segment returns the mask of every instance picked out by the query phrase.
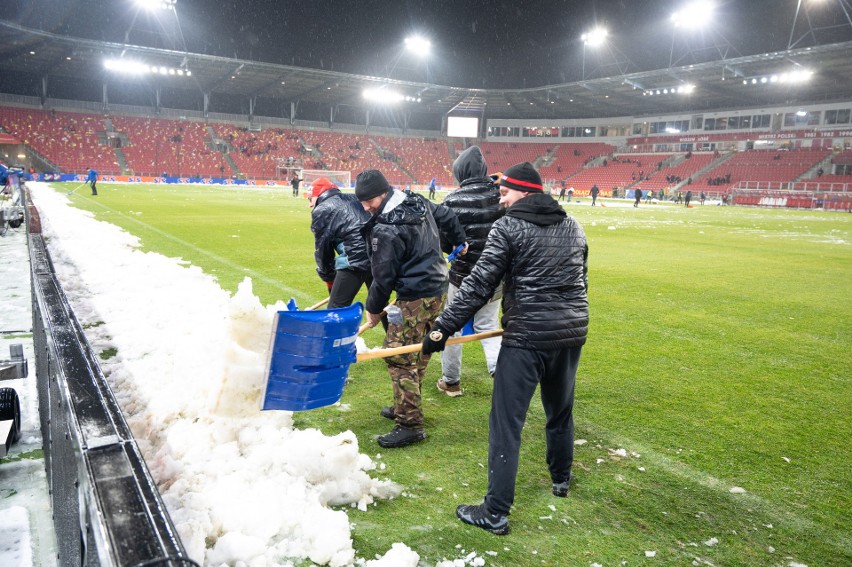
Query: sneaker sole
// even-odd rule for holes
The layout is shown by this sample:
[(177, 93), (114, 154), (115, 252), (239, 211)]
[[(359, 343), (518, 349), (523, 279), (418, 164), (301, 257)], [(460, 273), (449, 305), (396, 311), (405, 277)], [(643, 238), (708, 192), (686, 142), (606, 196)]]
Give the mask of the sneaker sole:
[(461, 389), (457, 391), (452, 391), (444, 389), (437, 385), (437, 389), (441, 392), (445, 394), (450, 397), (458, 397), (463, 395), (463, 391)]

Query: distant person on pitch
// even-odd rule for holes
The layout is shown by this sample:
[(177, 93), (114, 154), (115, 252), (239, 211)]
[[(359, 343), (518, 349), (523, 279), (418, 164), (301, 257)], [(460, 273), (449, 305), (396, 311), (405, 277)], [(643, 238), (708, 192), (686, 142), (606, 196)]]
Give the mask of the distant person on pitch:
[(685, 195), (684, 199), (685, 205), (685, 207), (689, 207), (692, 196), (692, 191), (688, 190)]
[[(453, 175), (460, 183), (459, 188), (449, 193), (442, 204), (455, 212), (465, 232), (468, 249), (466, 254), (457, 258), (450, 266), (447, 303), (452, 302), (467, 275), (471, 272), (485, 245), (486, 239), (493, 223), (505, 214), (505, 209), (501, 206), (498, 186), (487, 174), (486, 163), (479, 147), (471, 146), (459, 155), (453, 164)], [(442, 377), (437, 384), (438, 390), (451, 397), (461, 396), (463, 392), (460, 384), (462, 357), (462, 345), (450, 345), (442, 355)], [(498, 314), (502, 292), (498, 289), (490, 300), (473, 315), (473, 330), (477, 333), (498, 329)], [(497, 337), (481, 340), (489, 375), (494, 376), (500, 348), (501, 339)], [(452, 243), (442, 236), (441, 242), (444, 252), (452, 252)]]
[(510, 530), (508, 518), (514, 499), (522, 431), (532, 398), (539, 387), (545, 418), (546, 460), (550, 475), (552, 494), (560, 498), (568, 495), (573, 457), (574, 433), (573, 409), (576, 374), (589, 323), (587, 292), (587, 241), (582, 228), (553, 197), (544, 193), (540, 175), (528, 161), (508, 168), (500, 177), (501, 204), (507, 207), (506, 215), (494, 222), (481, 255), (454, 299), (437, 319), (423, 343), (422, 352), (427, 355), (444, 349), (448, 338), (465, 324), (491, 298), (500, 285), (503, 289), (503, 339), (495, 373), (489, 424), (488, 459), (488, 488), (483, 504), (458, 506), (455, 513), (461, 521), (498, 535), (508, 534)]
[(291, 185), (293, 193), (293, 196), (299, 196), (299, 188), (301, 180), (298, 176), (299, 175), (294, 174), (291, 180)]
[(634, 192), (635, 201), (633, 207), (638, 207), (640, 202), (642, 198), (642, 190), (640, 189), (635, 189)]
[(96, 186), (98, 177), (97, 171), (89, 167), (87, 177), (85, 183), (91, 186), (92, 195), (98, 195)]
[(432, 178), (429, 187), (429, 199), (434, 199), (436, 195), (436, 178)]
[(355, 195), (342, 193), (337, 186), (330, 182), (327, 178), (321, 177), (313, 182), (309, 202), (312, 212), (311, 230), (315, 240), (315, 258), (318, 276), (327, 284), (330, 297), (328, 304), (328, 309), (350, 306), (363, 284), (369, 289), (372, 282), (371, 268), (365, 242), (360, 230), (370, 216), (363, 208)]
[(591, 189), (590, 194), (592, 198), (592, 202), (591, 205), (594, 206), (596, 205), (596, 201), (599, 193), (599, 189), (596, 184)]
[[(388, 312), (388, 326), (384, 348), (420, 343), (431, 329), (435, 318), (443, 306), (448, 283), (446, 261), (440, 249), (439, 231), (446, 232), (450, 241), (457, 246), (465, 243), (465, 235), (454, 213), (448, 208), (436, 205), (420, 195), (392, 189), (384, 175), (379, 170), (366, 170), (357, 175), (355, 193), (363, 208), (372, 215), (361, 230), (370, 258), (373, 279), (365, 305), (367, 323), (372, 327), (381, 322), (381, 314), (388, 304), (392, 292), (396, 291), (397, 320)], [(395, 420), (395, 428), (376, 439), (382, 448), (396, 448), (423, 441), (426, 437), (421, 399), (421, 385), (430, 357), (419, 352), (393, 356), (385, 359), (393, 386), (394, 407), (381, 408), (381, 416)]]

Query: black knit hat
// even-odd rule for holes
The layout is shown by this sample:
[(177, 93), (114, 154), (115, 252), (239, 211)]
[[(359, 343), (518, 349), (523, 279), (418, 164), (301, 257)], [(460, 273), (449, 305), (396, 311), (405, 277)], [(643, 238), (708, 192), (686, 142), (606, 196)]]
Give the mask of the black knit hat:
[(361, 201), (366, 201), (378, 196), (386, 193), (390, 190), (390, 186), (384, 175), (378, 170), (373, 169), (366, 170), (358, 174), (356, 178), (355, 191), (356, 197)]
[(505, 170), (500, 177), (499, 181), (499, 185), (512, 189), (525, 192), (543, 192), (542, 178), (530, 162), (525, 162), (510, 167)]

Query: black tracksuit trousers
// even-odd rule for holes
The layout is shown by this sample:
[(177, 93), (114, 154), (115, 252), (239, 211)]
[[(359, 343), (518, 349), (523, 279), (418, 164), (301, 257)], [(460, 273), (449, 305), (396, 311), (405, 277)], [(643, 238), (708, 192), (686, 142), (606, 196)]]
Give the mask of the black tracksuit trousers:
[(330, 299), (327, 308), (333, 308), (350, 306), (361, 288), (365, 283), (368, 290), (373, 280), (371, 271), (367, 270), (343, 269), (336, 272), (334, 283), (330, 292)]
[(569, 480), (573, 456), (574, 431), (573, 410), (575, 383), (582, 347), (575, 347), (556, 350), (528, 350), (503, 345), (497, 363), (489, 421), (488, 490), (485, 501), (488, 512), (505, 515), (509, 513), (514, 497), (522, 430), (532, 397), (539, 383), (541, 387), (541, 397), (546, 419), (545, 434), (547, 447), (546, 458), (552, 482), (558, 483)]

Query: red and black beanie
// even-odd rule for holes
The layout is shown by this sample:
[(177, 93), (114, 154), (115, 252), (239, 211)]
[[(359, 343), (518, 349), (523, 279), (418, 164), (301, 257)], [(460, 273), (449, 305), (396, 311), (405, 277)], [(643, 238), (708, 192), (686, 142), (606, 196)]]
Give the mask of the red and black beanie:
[(543, 192), (543, 186), (541, 176), (529, 161), (509, 167), (505, 170), (500, 177), (498, 185), (519, 191), (528, 192)]

